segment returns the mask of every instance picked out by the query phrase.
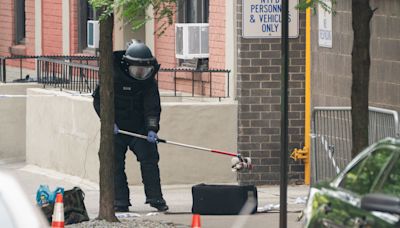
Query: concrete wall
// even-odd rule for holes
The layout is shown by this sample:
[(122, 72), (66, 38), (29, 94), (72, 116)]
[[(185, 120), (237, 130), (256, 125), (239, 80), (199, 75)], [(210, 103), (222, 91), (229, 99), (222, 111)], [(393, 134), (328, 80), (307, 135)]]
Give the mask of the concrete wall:
[(41, 85), (33, 84), (15, 84), (11, 83), (7, 84), (0, 83), (0, 155), (0, 160), (25, 160), (25, 142), (26, 138), (25, 135), (26, 121), (25, 117), (26, 109), (26, 97), (22, 96), (16, 97), (1, 97), (3, 95), (26, 95), (26, 88), (38, 87)]
[[(312, 90), (312, 106), (350, 106), (351, 86), (352, 82), (351, 63), (351, 56), (353, 37), (353, 32), (351, 24), (351, 1), (338, 1), (335, 7), (337, 13), (333, 18), (332, 26), (333, 32), (333, 41), (332, 48), (328, 48), (318, 47), (318, 15), (312, 15), (312, 45), (312, 55), (311, 59), (312, 65), (312, 78), (311, 82)], [(370, 105), (400, 111), (400, 15), (400, 2), (395, 0), (379, 1), (381, 0), (374, 0), (370, 2), (371, 7), (376, 10), (371, 21), (371, 42), (370, 47), (371, 59), (369, 98)]]
[[(94, 181), (98, 181), (99, 166), (98, 151), (100, 135), (100, 122), (93, 109), (91, 97), (71, 96), (65, 93), (39, 89), (29, 89), (28, 95), (52, 95), (57, 94), (62, 96), (30, 96), (27, 101), (26, 158), (28, 163), (82, 177)], [(236, 152), (236, 139), (237, 107), (236, 103), (182, 102), (162, 102), (162, 110), (160, 137), (168, 140), (205, 147)], [(167, 144), (159, 144), (161, 177), (162, 184), (181, 184), (205, 182), (210, 183), (235, 182), (236, 175), (230, 171), (230, 157), (222, 155), (182, 148)], [(141, 183), (139, 168), (133, 153), (128, 153), (127, 160), (127, 172), (130, 185)]]

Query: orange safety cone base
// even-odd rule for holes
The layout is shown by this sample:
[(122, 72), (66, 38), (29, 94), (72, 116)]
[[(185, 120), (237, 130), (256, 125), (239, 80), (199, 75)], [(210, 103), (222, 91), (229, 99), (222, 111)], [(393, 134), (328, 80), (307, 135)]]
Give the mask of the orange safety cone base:
[(200, 214), (193, 214), (192, 219), (192, 228), (201, 228)]
[(64, 228), (64, 210), (63, 201), (63, 197), (61, 193), (58, 193), (56, 197), (55, 205), (54, 206), (54, 210), (52, 218), (52, 228)]
[(64, 228), (64, 222), (62, 221), (63, 222), (53, 221), (52, 224), (52, 228)]

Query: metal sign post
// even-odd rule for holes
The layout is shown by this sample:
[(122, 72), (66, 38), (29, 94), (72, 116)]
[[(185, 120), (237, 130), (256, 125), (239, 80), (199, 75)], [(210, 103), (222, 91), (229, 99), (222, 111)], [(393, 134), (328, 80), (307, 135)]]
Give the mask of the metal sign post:
[(287, 228), (287, 193), (288, 171), (288, 37), (288, 10), (288, 0), (282, 0), (282, 20), (281, 53), (282, 60), (281, 65), (281, 73), (282, 71), (281, 80), (281, 147), (280, 170), (280, 228)]

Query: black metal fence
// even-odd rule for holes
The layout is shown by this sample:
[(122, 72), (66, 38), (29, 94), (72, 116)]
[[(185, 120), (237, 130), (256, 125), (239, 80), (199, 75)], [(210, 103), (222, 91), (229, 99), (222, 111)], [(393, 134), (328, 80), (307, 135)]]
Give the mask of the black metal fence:
[[(10, 57), (0, 57), (0, 78), (2, 82), (22, 82), (35, 81), (41, 84), (45, 87), (48, 86), (85, 93), (93, 92), (96, 86), (99, 82), (98, 78), (98, 57), (90, 56), (14, 56)], [(230, 70), (220, 69), (209, 69), (199, 70), (187, 68), (161, 68), (156, 77), (161, 91), (169, 91), (172, 93), (163, 93), (162, 96), (200, 97), (219, 98), (224, 98), (229, 97)], [(13, 71), (8, 69), (13, 67)], [(13, 77), (8, 77), (11, 73)]]
[[(97, 59), (64, 59), (42, 58), (37, 58), (37, 69), (38, 83), (42, 83), (44, 87), (49, 86), (55, 87), (57, 88), (71, 90), (81, 92), (93, 92), (94, 89), (98, 82), (98, 72), (99, 68), (97, 63)], [(91, 62), (93, 64), (88, 64)]]
[(64, 61), (77, 63), (89, 65), (97, 65), (98, 60), (97, 57), (91, 56), (72, 56), (52, 55), (47, 56), (9, 56), (5, 57), (0, 55), (0, 81), (4, 83), (11, 82), (27, 82), (29, 81), (33, 82), (37, 82), (40, 72), (37, 70), (39, 69), (38, 64), (38, 59), (44, 59)]
[(230, 76), (230, 70), (222, 69), (201, 69), (201, 70), (186, 68), (161, 68), (156, 77), (160, 88), (175, 92), (170, 96), (197, 97), (226, 98), (230, 96), (229, 92)]
[[(1, 82), (9, 82), (13, 80), (21, 79), (25, 78), (26, 74), (26, 72), (28, 72), (30, 68), (34, 70), (34, 63), (32, 63), (36, 57), (37, 56), (14, 56), (4, 57), (0, 56), (0, 78)], [(31, 64), (28, 63), (30, 62)], [(30, 65), (32, 66), (27, 66)]]

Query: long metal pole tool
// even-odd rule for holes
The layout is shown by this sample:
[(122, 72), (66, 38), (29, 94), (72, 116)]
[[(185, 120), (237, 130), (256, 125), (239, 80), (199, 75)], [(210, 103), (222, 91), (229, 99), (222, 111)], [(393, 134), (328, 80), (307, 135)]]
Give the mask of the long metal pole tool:
[[(158, 137), (157, 142), (162, 143), (170, 144), (174, 145), (188, 148), (216, 153), (229, 156), (234, 157), (232, 160), (232, 170), (236, 171), (244, 169), (252, 169), (251, 160), (249, 157), (242, 157), (240, 154), (217, 150), (208, 148), (191, 145), (167, 140), (159, 138)], [(147, 136), (119, 129), (118, 132), (119, 133), (139, 138), (146, 139), (147, 139)]]

